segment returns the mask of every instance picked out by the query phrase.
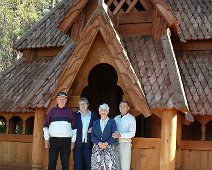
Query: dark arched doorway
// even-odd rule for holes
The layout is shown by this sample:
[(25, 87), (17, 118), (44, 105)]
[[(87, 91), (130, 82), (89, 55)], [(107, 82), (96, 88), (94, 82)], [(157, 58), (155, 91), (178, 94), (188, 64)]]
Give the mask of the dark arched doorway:
[(90, 71), (88, 79), (88, 86), (84, 88), (81, 94), (81, 96), (87, 97), (89, 99), (90, 103), (90, 109), (98, 113), (98, 109), (99, 105), (103, 103), (107, 103), (109, 105), (110, 109), (110, 117), (114, 117), (115, 115), (119, 114), (118, 107), (118, 105), (122, 99), (123, 93), (121, 87), (117, 86), (118, 76), (116, 70), (111, 65), (107, 64), (98, 64)]

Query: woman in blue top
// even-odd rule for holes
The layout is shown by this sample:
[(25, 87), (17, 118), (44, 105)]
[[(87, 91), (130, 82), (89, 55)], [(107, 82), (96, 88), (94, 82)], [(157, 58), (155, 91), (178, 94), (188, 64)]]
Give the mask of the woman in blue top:
[(91, 139), (94, 144), (92, 151), (91, 164), (91, 170), (98, 170), (102, 169), (107, 170), (115, 170), (116, 168), (114, 145), (117, 144), (118, 141), (112, 137), (112, 135), (117, 129), (114, 119), (110, 119), (108, 116), (109, 112), (109, 107), (107, 104), (103, 104), (99, 106), (99, 113), (101, 117), (100, 119), (93, 122), (93, 126), (92, 130)]

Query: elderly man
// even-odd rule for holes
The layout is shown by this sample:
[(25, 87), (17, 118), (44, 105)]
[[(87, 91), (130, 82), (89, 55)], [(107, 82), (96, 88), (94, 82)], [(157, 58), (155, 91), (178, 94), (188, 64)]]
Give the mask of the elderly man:
[(130, 108), (128, 102), (126, 101), (121, 101), (119, 108), (121, 114), (115, 117), (115, 120), (117, 127), (118, 132), (114, 133), (113, 136), (114, 138), (118, 138), (119, 140), (119, 144), (117, 148), (115, 149), (118, 151), (118, 155), (120, 160), (121, 168), (121, 170), (130, 170), (131, 156), (131, 138), (135, 136), (136, 128), (136, 122), (135, 117), (128, 112)]
[(58, 156), (60, 152), (61, 163), (62, 165), (62, 170), (69, 170), (69, 160), (71, 149), (71, 143), (76, 139), (76, 135), (73, 129), (75, 128), (75, 116), (72, 110), (69, 108), (65, 106), (67, 101), (67, 94), (64, 92), (59, 92), (57, 96), (57, 106), (52, 108), (48, 114), (45, 120), (44, 129), (43, 127), (45, 143), (45, 148), (49, 148), (49, 159), (48, 170), (56, 170)]

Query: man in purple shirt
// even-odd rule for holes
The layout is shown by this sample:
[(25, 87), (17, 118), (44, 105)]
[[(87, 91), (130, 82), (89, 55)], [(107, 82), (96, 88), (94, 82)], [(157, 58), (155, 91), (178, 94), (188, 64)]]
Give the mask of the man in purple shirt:
[(44, 129), (43, 127), (45, 143), (45, 148), (49, 148), (49, 159), (48, 170), (56, 170), (58, 156), (60, 152), (61, 163), (62, 165), (62, 170), (69, 170), (69, 159), (72, 146), (71, 145), (72, 142), (75, 142), (76, 138), (75, 121), (75, 116), (72, 110), (69, 108), (65, 106), (67, 101), (67, 94), (64, 92), (59, 92), (57, 96), (57, 106), (52, 108), (48, 114), (45, 120)]

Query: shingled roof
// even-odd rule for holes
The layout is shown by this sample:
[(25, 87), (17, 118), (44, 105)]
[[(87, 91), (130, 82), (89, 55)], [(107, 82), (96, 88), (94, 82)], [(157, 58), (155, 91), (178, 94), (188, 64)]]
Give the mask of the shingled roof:
[(174, 77), (174, 80), (171, 80), (171, 73), (169, 66), (174, 70), (176, 67), (172, 61), (170, 61), (172, 56), (170, 56), (170, 59), (167, 59), (164, 53), (164, 48), (161, 41), (155, 41), (149, 36), (140, 36), (136, 36), (124, 37), (125, 47), (126, 47), (133, 66), (137, 75), (138, 76), (143, 87), (146, 98), (150, 108), (175, 108), (183, 110), (186, 106), (186, 100), (183, 95), (183, 89), (179, 89), (178, 93), (181, 93), (177, 96), (175, 96), (177, 92), (175, 90), (174, 83), (180, 86), (179, 81), (180, 81), (179, 76)]
[(4, 112), (27, 111), (25, 110), (21, 110), (17, 109), (17, 106), (20, 101), (24, 96), (29, 94), (32, 93), (28, 90), (34, 85), (34, 83), (44, 71), (47, 66), (51, 63), (52, 58), (50, 57), (39, 57), (33, 60), (33, 62), (29, 64), (26, 63), (22, 58), (17, 61), (9, 68), (4, 72), (1, 74), (0, 85), (1, 92), (0, 95), (1, 100), (0, 101), (0, 112)]
[(212, 19), (212, 1), (210, 0), (167, 0), (168, 2), (171, 6), (176, 16), (179, 21), (179, 28), (180, 26), (179, 32), (181, 41), (196, 40), (211, 39), (212, 37), (212, 31), (211, 27)]
[(64, 46), (70, 40), (69, 36), (64, 33), (58, 28), (59, 24), (64, 18), (68, 10), (72, 7), (74, 0), (63, 0), (60, 2), (47, 14), (38, 22), (28, 31), (13, 45), (13, 48), (18, 49), (34, 48), (49, 47)]
[(191, 51), (189, 52), (178, 52), (176, 53), (179, 64), (180, 69), (184, 86), (186, 92), (186, 96), (188, 101), (191, 113), (195, 115), (199, 114), (202, 115), (212, 115), (212, 51)]
[[(158, 108), (175, 108), (184, 111), (188, 108), (187, 99), (190, 107), (193, 114), (211, 114), (211, 52), (203, 53), (199, 52), (177, 53), (177, 58), (180, 65), (184, 88), (182, 84), (175, 57), (169, 37), (165, 35), (158, 41), (153, 40), (151, 36), (135, 35), (126, 37), (122, 37), (117, 34), (126, 50), (129, 58), (137, 77), (139, 78), (141, 86), (143, 86), (145, 97), (151, 109)], [(63, 0), (48, 14), (42, 19), (17, 42), (14, 47), (18, 49), (47, 47), (52, 46), (65, 46), (56, 57), (36, 57), (32, 63), (26, 63), (22, 58), (18, 61), (10, 68), (3, 72), (0, 82), (0, 87), (1, 91), (0, 96), (1, 100), (0, 105), (1, 111), (7, 112), (14, 111), (24, 111), (16, 108), (25, 108), (48, 107), (49, 103), (56, 88), (62, 71), (67, 60), (71, 56), (74, 43), (70, 41), (70, 37), (59, 30), (59, 24), (64, 19), (65, 15), (76, 1), (73, 0)], [(168, 0), (180, 21), (181, 40), (207, 39), (211, 38), (210, 31), (208, 24), (211, 15), (210, 10), (206, 5), (211, 5), (211, 2), (205, 1), (201, 5), (199, 1), (186, 2), (181, 1)], [(190, 32), (188, 30), (189, 27), (182, 25), (190, 23)], [(187, 16), (191, 16), (188, 22), (186, 19)], [(182, 8), (183, 3), (188, 4)], [(204, 9), (205, 13), (199, 13)], [(194, 35), (191, 30), (195, 30)], [(198, 34), (200, 30), (202, 34)], [(208, 61), (208, 63), (203, 62)]]
[(58, 83), (59, 77), (70, 54), (74, 46), (73, 42), (69, 42), (61, 51), (56, 57), (38, 57), (34, 58), (34, 61), (30, 63), (26, 63), (23, 59), (20, 59), (16, 62), (8, 69), (2, 73), (0, 81), (0, 87), (1, 91), (0, 96), (1, 100), (0, 101), (0, 112), (21, 112), (30, 110), (30, 108), (43, 107), (47, 107), (51, 99), (53, 93)]
[[(28, 31), (21, 37), (21, 39), (16, 42), (13, 47), (16, 49), (36, 48), (47, 47), (63, 46), (69, 41), (69, 37), (59, 29), (59, 25), (63, 20), (66, 16), (67, 12), (76, 4), (75, 0), (63, 0), (37, 23)], [(210, 22), (211, 24), (212, 12), (212, 2), (209, 0), (202, 1), (196, 0), (188, 1), (184, 1), (166, 0), (171, 5), (172, 9), (176, 15), (176, 16), (180, 23), (179, 25), (180, 27), (179, 32), (181, 41), (193, 40), (202, 39), (208, 39), (212, 38), (211, 27)]]

